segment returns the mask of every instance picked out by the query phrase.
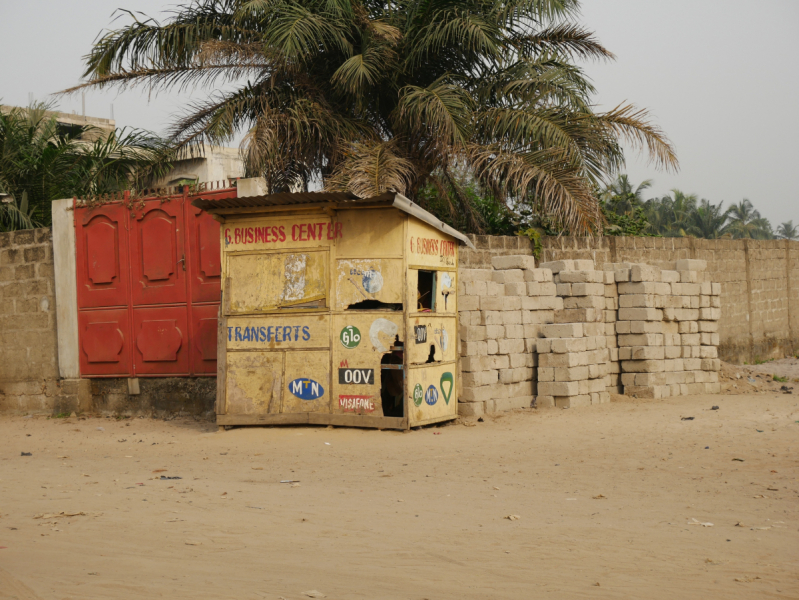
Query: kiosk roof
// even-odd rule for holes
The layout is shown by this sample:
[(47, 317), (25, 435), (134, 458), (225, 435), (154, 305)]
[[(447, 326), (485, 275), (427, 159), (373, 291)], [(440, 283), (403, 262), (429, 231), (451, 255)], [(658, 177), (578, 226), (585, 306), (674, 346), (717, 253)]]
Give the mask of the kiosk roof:
[(413, 216), (452, 237), (468, 247), (476, 249), (468, 237), (448, 225), (401, 194), (393, 192), (388, 192), (372, 197), (361, 198), (349, 192), (310, 192), (290, 193), (286, 192), (267, 195), (231, 198), (217, 200), (198, 198), (193, 201), (192, 205), (213, 214), (240, 214), (242, 209), (249, 209), (245, 212), (255, 212), (251, 209), (266, 207), (294, 206), (301, 208), (327, 207), (341, 209), (364, 208), (378, 206), (393, 207)]

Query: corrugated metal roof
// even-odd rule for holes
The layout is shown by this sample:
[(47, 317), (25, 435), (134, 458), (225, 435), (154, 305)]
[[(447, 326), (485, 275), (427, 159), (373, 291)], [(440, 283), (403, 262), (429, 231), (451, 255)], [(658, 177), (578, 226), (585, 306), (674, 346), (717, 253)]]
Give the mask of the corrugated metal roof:
[(328, 204), (335, 204), (339, 208), (357, 207), (357, 205), (366, 205), (383, 204), (399, 209), (432, 226), (442, 232), (455, 238), (465, 245), (473, 249), (474, 245), (467, 237), (402, 195), (394, 192), (387, 192), (377, 196), (362, 198), (348, 192), (306, 192), (304, 193), (281, 193), (259, 196), (241, 197), (216, 200), (198, 198), (193, 201), (191, 205), (212, 213), (222, 210), (226, 212), (230, 209), (284, 206), (294, 206)]
[(290, 193), (286, 192), (260, 196), (239, 197), (221, 200), (212, 200), (198, 199), (192, 202), (194, 206), (213, 213), (215, 209), (224, 209), (247, 208), (279, 206), (292, 206), (296, 205), (333, 203), (338, 204), (360, 204), (382, 202), (392, 203), (394, 197), (394, 193), (385, 193), (381, 195), (367, 198), (361, 198), (349, 192), (310, 192)]

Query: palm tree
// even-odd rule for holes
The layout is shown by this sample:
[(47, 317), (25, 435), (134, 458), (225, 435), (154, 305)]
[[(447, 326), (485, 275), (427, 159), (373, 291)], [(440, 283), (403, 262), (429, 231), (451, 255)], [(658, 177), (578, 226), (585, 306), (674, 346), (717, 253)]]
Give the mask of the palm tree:
[(723, 201), (717, 205), (711, 204), (707, 199), (702, 199), (699, 206), (691, 213), (688, 218), (690, 223), (687, 228), (687, 234), (706, 239), (717, 239), (725, 235), (725, 226), (728, 219), (728, 211), (723, 211)]
[[(64, 197), (98, 195), (126, 188), (135, 183), (163, 173), (171, 166), (169, 162), (171, 151), (162, 141), (152, 135), (142, 131), (116, 132), (91, 142), (84, 141), (75, 136), (60, 131), (55, 115), (48, 112), (49, 104), (36, 103), (27, 108), (13, 108), (0, 111), (0, 194), (5, 195), (0, 217), (0, 228), (15, 229), (49, 225), (51, 218), (50, 201)], [(80, 133), (86, 133), (92, 127), (84, 127)]]
[(622, 139), (647, 149), (657, 167), (676, 169), (678, 163), (670, 142), (644, 111), (625, 104), (606, 112), (594, 111), (591, 99), (594, 90), (575, 60), (613, 58), (591, 33), (572, 22), (579, 8), (579, 0), (436, 0), (376, 2), (372, 0), (194, 0), (179, 6), (165, 24), (132, 16), (134, 22), (101, 37), (86, 58), (85, 83), (70, 89), (143, 86), (150, 92), (195, 86), (232, 89), (191, 105), (187, 113), (175, 122), (170, 134), (178, 147), (229, 141), (239, 130), (247, 132), (242, 147), (248, 175), (263, 175), (271, 192), (320, 180), (329, 189), (347, 189), (362, 195), (394, 190), (416, 197), (425, 186), (434, 188), (452, 213), (467, 214), (474, 231), (481, 226), (456, 171), (466, 168), (485, 193), (500, 203), (531, 206), (540, 214), (553, 216), (575, 234), (595, 230), (601, 222), (593, 187), (623, 166)]
[(627, 174), (622, 174), (613, 182), (604, 188), (600, 194), (600, 199), (606, 202), (615, 213), (620, 215), (624, 214), (629, 215), (635, 208), (643, 205), (643, 192), (651, 187), (654, 182), (650, 179), (645, 180), (636, 187), (630, 181)]
[(740, 203), (732, 205), (729, 210), (730, 222), (728, 226), (728, 230), (734, 238), (738, 239), (742, 238), (759, 239), (771, 239), (773, 235), (769, 221), (761, 216), (748, 199), (743, 199)]
[(776, 232), (778, 237), (782, 239), (791, 240), (799, 240), (799, 229), (793, 225), (792, 220), (790, 220), (779, 225)]

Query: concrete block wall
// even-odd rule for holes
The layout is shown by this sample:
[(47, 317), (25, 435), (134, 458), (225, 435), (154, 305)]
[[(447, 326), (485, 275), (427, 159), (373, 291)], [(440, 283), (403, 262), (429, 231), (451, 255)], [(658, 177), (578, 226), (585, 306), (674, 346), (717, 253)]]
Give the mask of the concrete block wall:
[[(721, 283), (701, 281), (707, 262), (688, 258), (677, 261), (667, 270), (644, 264), (606, 262), (603, 270), (596, 270), (592, 259), (568, 259), (536, 264), (533, 256), (493, 255), (493, 269), (461, 269), (460, 274), (461, 366), (460, 413), (466, 416), (530, 406), (527, 383), (535, 396), (534, 406), (566, 408), (606, 403), (614, 392), (645, 398), (718, 392), (718, 356)], [(513, 364), (534, 366), (515, 371)], [(517, 395), (521, 384), (525, 384), (524, 395)]]
[[(776, 358), (799, 351), (799, 242), (782, 240), (709, 240), (689, 238), (646, 238), (624, 237), (582, 238), (564, 236), (542, 238), (541, 262), (588, 259), (593, 260), (596, 269), (603, 270), (608, 263), (642, 263), (667, 270), (672, 269), (676, 260), (695, 259), (707, 261), (707, 270), (701, 273), (701, 281), (721, 283), (721, 299), (724, 309), (719, 325), (719, 353), (723, 360), (736, 363), (751, 362), (758, 358)], [(532, 243), (525, 238), (470, 236), (478, 250), (460, 249), (460, 263), (463, 268), (490, 268), (490, 256), (514, 253), (514, 246), (519, 249), (519, 254), (532, 254)]]
[(59, 412), (62, 392), (58, 377), (55, 291), (51, 232), (48, 228), (0, 233), (0, 411), (7, 413), (18, 413), (31, 411)]

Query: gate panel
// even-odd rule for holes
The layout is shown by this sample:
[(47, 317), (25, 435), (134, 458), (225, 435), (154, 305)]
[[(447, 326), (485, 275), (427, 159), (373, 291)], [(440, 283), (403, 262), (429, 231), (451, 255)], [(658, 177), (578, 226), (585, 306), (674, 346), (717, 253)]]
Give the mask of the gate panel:
[(189, 354), (186, 306), (177, 307), (133, 308), (133, 347), (134, 371), (136, 375), (161, 374), (182, 375), (189, 374)]
[(205, 302), (219, 302), (221, 287), (220, 230), (220, 224), (212, 218), (210, 214), (186, 202), (188, 214), (188, 236), (190, 260), (189, 265), (189, 285), (191, 289), (191, 301), (196, 303)]
[(132, 271), (132, 298), (134, 306), (141, 305), (180, 303), (186, 302), (184, 232), (182, 202), (178, 200), (166, 202), (156, 201), (147, 201), (143, 210), (131, 219), (131, 254), (134, 259), (131, 263)]
[(195, 305), (191, 307), (191, 359), (192, 373), (199, 374), (216, 374), (217, 364), (217, 327), (219, 304), (215, 305)]
[(127, 308), (120, 309), (83, 311), (78, 314), (80, 348), (80, 369), (82, 375), (124, 376), (130, 372), (129, 314)]
[(75, 215), (76, 229), (76, 254), (78, 303), (81, 308), (90, 308), (108, 306), (126, 306), (128, 296), (128, 240), (125, 209), (119, 203), (91, 209), (84, 209)]

